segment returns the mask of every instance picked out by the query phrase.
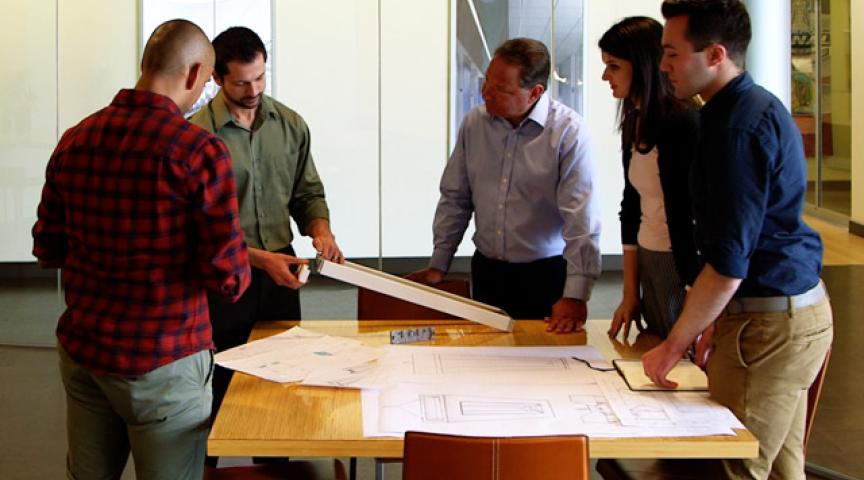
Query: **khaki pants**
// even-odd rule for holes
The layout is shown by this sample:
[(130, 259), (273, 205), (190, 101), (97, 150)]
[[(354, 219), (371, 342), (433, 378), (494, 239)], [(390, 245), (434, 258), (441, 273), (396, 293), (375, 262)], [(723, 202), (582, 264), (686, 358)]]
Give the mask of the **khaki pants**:
[(66, 391), (68, 452), (67, 457), (67, 478), (71, 480), (100, 479), (119, 479), (132, 450), (137, 480), (157, 480), (202, 479), (203, 465), (212, 399), (210, 382), (213, 364), (211, 352), (205, 350), (180, 359), (133, 379), (95, 374), (72, 361), (62, 348), (58, 346), (61, 374)]
[(822, 365), (833, 336), (832, 317), (830, 303), (827, 298), (812, 306), (783, 312), (724, 314), (717, 319), (713, 350), (707, 369), (711, 396), (720, 403), (728, 407), (759, 440), (759, 457), (754, 459), (723, 461), (727, 477), (738, 479), (805, 479), (803, 441), (808, 389)]

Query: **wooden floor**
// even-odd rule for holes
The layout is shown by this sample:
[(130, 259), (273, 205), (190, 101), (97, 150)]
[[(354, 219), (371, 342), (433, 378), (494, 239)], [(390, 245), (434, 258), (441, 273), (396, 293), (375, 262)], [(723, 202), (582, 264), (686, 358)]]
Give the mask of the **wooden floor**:
[[(844, 475), (835, 478), (864, 478), (864, 463), (861, 459), (864, 454), (864, 406), (860, 399), (862, 391), (859, 365), (864, 364), (864, 351), (860, 348), (864, 341), (864, 324), (861, 313), (864, 309), (864, 238), (850, 234), (847, 227), (838, 222), (805, 215), (806, 222), (821, 234), (825, 248), (822, 277), (826, 284), (831, 298), (835, 329), (832, 356), (827, 373), (823, 394), (818, 407), (807, 459), (809, 463)], [(807, 476), (813, 480), (823, 477), (813, 475)]]
[(849, 233), (847, 225), (842, 225), (837, 222), (827, 220), (811, 215), (805, 215), (805, 222), (819, 232), (823, 240), (825, 250), (822, 263), (827, 266), (836, 265), (864, 265), (864, 237), (857, 236)]

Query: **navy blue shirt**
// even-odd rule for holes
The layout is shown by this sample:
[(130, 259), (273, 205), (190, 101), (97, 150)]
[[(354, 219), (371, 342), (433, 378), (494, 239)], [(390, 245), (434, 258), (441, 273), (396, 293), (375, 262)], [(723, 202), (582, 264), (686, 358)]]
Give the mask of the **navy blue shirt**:
[(754, 83), (746, 71), (729, 83), (702, 107), (698, 153), (691, 168), (691, 188), (696, 228), (696, 242), (702, 259), (722, 275), (744, 280), (735, 296), (752, 297), (800, 294), (815, 286), (819, 280), (823, 250), (820, 236), (803, 222), (802, 215), (806, 185), (806, 166), (801, 135), (785, 106), (772, 94)]

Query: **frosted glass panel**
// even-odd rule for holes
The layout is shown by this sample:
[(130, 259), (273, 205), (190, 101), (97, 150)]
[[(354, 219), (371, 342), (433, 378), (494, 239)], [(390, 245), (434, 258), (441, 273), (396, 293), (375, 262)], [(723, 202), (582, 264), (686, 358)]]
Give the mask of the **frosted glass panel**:
[[(331, 3), (302, 0), (280, 0), (274, 4), (276, 43), (277, 99), (302, 115), (309, 125), (312, 141), (312, 152), (326, 191), (333, 230), (344, 253), (350, 257), (378, 257), (378, 79), (377, 2), (373, 0), (343, 0), (336, 9)], [(295, 241), (294, 246), (300, 256), (315, 256), (307, 237)]]
[(5, 2), (0, 20), (0, 62), (3, 66), (3, 72), (0, 76), (0, 148), (0, 262), (33, 261), (31, 230), (36, 218), (36, 210), (44, 181), (45, 168), (56, 141), (57, 133), (57, 89), (55, 11), (55, 0), (33, 0), (25, 2)]
[[(77, 0), (73, 2), (58, 2), (59, 47), (59, 132), (64, 131), (95, 111), (109, 104), (120, 88), (133, 88), (138, 76), (137, 37), (137, 7), (134, 2), (119, 2), (115, 0)], [(97, 10), (101, 15), (92, 15)]]
[(447, 160), (447, 118), (448, 2), (406, 2), (402, 0), (381, 0), (382, 44), (382, 196), (383, 204), (382, 227), (383, 231), (382, 244), (384, 257), (408, 257), (429, 256), (432, 252), (432, 224), (439, 195), (438, 184)]

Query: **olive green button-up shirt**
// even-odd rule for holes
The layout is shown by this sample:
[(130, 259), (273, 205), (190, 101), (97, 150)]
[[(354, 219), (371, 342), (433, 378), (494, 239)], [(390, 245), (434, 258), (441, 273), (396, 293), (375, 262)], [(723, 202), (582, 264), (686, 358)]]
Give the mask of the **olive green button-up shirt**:
[(241, 225), (248, 246), (271, 251), (276, 251), (289, 246), (293, 238), (289, 218), (294, 218), (303, 234), (311, 221), (318, 218), (329, 219), (329, 213), (322, 184), (310, 153), (310, 135), (308, 127), (300, 115), (272, 98), (264, 95), (256, 118), (251, 129), (247, 129), (233, 118), (221, 93), (189, 119), (191, 122), (219, 136), (226, 144), (231, 154), (238, 195)]

